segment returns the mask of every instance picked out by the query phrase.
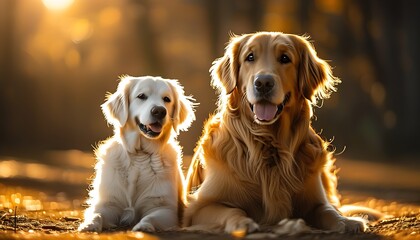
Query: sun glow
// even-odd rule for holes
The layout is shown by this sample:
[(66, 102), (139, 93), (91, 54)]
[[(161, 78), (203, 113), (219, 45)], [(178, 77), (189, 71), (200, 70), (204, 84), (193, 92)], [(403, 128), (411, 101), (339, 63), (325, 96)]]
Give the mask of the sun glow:
[(42, 0), (43, 4), (50, 10), (57, 11), (63, 10), (71, 6), (74, 1), (75, 0)]

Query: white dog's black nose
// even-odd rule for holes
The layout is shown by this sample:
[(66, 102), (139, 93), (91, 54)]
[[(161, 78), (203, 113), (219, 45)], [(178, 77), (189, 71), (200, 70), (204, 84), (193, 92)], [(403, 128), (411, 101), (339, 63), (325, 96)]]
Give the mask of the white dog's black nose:
[(271, 92), (273, 88), (275, 83), (273, 78), (272, 75), (264, 74), (260, 74), (256, 76), (254, 80), (254, 85), (256, 92), (260, 94), (265, 95)]
[(165, 108), (161, 106), (154, 106), (151, 110), (151, 114), (154, 118), (158, 119), (162, 119), (166, 116), (167, 112)]

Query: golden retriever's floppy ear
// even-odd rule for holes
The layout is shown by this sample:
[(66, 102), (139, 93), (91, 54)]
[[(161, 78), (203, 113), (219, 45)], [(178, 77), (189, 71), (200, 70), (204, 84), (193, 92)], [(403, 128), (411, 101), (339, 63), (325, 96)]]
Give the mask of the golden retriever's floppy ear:
[(214, 61), (212, 66), (210, 70), (212, 79), (211, 85), (221, 93), (225, 95), (229, 94), (234, 90), (237, 85), (240, 64), (239, 63), (239, 56), (242, 43), (250, 36), (244, 35), (242, 36), (232, 36), (228, 45), (225, 50), (224, 56)]
[(168, 79), (167, 81), (173, 92), (175, 97), (174, 102), (174, 109), (172, 115), (173, 123), (173, 127), (177, 135), (179, 132), (179, 130), (186, 131), (191, 125), (191, 124), (195, 119), (195, 114), (194, 110), (195, 102), (194, 104), (195, 99), (190, 96), (185, 96), (184, 90), (177, 80)]
[(122, 77), (116, 92), (107, 96), (106, 102), (101, 105), (101, 107), (107, 121), (111, 124), (116, 127), (123, 127), (126, 123), (128, 119), (128, 97), (126, 94), (127, 85), (129, 85), (129, 80), (125, 79), (128, 77)]
[(333, 76), (332, 73), (331, 66), (325, 61), (319, 58), (318, 57), (315, 50), (311, 44), (308, 40), (308, 37), (302, 37), (295, 35), (290, 35), (297, 48), (300, 60), (298, 70), (298, 79), (299, 89), (303, 96), (315, 104), (318, 99), (324, 99), (330, 96), (331, 92), (336, 91), (335, 85), (341, 82), (338, 78)]

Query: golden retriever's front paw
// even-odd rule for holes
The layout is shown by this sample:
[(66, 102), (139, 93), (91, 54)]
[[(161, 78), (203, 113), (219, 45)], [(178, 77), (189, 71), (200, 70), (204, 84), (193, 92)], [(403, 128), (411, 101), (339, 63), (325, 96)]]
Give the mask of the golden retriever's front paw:
[(359, 220), (355, 219), (351, 219), (343, 217), (343, 218), (334, 225), (332, 226), (331, 230), (336, 232), (345, 233), (343, 232), (353, 233), (357, 233), (364, 232), (366, 228), (366, 226), (365, 222), (361, 219)]
[(239, 232), (250, 233), (254, 232), (259, 229), (259, 225), (256, 223), (250, 218), (245, 217), (242, 217), (238, 218), (233, 218), (228, 220), (225, 227), (225, 232), (230, 233)]

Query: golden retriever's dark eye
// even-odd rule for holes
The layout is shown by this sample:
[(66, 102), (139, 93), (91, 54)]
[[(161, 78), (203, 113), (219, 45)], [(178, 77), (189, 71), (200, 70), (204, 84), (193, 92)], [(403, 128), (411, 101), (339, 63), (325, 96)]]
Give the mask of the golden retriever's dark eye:
[(279, 62), (282, 64), (286, 64), (291, 62), (290, 58), (285, 54), (282, 54), (279, 59)]
[(171, 101), (172, 100), (168, 97), (165, 97), (163, 98), (164, 102), (170, 103)]
[(254, 58), (254, 54), (252, 53), (248, 54), (248, 55), (245, 60), (246, 61), (250, 61), (251, 62), (255, 60)]
[(140, 94), (136, 97), (142, 100), (146, 100), (147, 98), (147, 96), (143, 93)]

